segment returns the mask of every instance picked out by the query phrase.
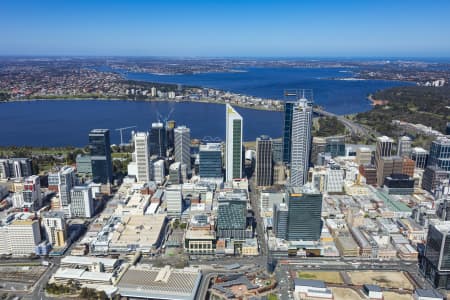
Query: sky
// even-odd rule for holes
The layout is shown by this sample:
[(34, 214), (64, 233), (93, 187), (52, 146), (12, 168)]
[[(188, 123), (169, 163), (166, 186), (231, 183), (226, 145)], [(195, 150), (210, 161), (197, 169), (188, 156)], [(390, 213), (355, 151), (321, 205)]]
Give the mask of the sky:
[(279, 1), (259, 0), (225, 1), (179, 0), (153, 1), (121, 0), (53, 0), (0, 0), (0, 55), (77, 55), (100, 56), (186, 56), (317, 57), (450, 57), (450, 0), (311, 0)]

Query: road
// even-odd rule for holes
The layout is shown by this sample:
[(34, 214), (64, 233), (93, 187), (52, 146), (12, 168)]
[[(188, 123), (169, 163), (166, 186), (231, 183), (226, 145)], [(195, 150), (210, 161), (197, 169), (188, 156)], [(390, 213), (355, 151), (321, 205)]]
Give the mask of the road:
[(355, 122), (353, 122), (347, 119), (343, 116), (339, 115), (323, 110), (319, 108), (314, 108), (313, 111), (317, 114), (324, 116), (331, 117), (335, 117), (348, 129), (349, 129), (352, 135), (356, 135), (367, 136), (373, 134), (378, 135), (377, 133)]

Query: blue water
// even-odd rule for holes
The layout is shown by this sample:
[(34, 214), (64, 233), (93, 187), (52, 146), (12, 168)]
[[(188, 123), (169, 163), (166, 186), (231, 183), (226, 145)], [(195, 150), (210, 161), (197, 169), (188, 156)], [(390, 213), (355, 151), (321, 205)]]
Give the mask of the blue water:
[[(94, 101), (35, 101), (4, 103), (0, 105), (0, 145), (62, 146), (68, 145), (85, 146), (88, 142), (88, 133), (93, 128), (107, 128), (111, 130), (111, 143), (120, 143), (120, 134), (115, 128), (131, 126), (137, 126), (137, 130), (148, 130), (153, 122), (157, 120), (158, 112), (165, 117), (174, 108), (170, 118), (176, 120), (178, 125), (185, 125), (191, 128), (191, 137), (203, 139), (204, 137), (225, 139), (225, 106), (216, 104), (194, 103), (139, 102), (92, 100)], [(265, 134), (275, 137), (281, 136), (282, 128), (282, 116), (281, 112), (260, 111), (248, 109), (236, 108), (244, 118), (244, 140), (255, 140), (258, 135)], [(124, 131), (124, 138), (130, 138), (130, 131)]]
[(144, 73), (128, 73), (127, 77), (131, 79), (155, 82), (174, 83), (189, 85), (208, 87), (265, 98), (282, 99), (284, 89), (313, 89), (315, 103), (323, 107), (327, 110), (339, 114), (348, 114), (365, 111), (371, 108), (370, 103), (367, 99), (368, 95), (378, 90), (401, 85), (411, 85), (411, 83), (393, 81), (371, 80), (352, 81), (344, 80), (334, 80), (329, 78), (337, 78), (352, 77), (352, 72), (341, 72), (352, 70), (340, 68), (256, 68), (248, 68), (246, 72), (232, 73), (211, 73), (180, 75), (159, 75)]
[[(136, 125), (138, 130), (147, 130), (152, 122), (156, 121), (159, 113), (166, 117), (172, 109), (173, 111), (169, 118), (176, 120), (178, 125), (185, 125), (191, 128), (191, 135), (195, 138), (202, 138), (206, 136), (224, 138), (225, 134), (225, 109), (223, 105), (196, 103), (178, 103), (109, 101), (102, 100), (98, 101), (35, 101), (6, 103), (0, 104), (0, 145), (61, 146), (69, 145), (84, 146), (88, 143), (88, 132), (93, 128), (108, 128), (112, 130), (111, 138), (113, 143), (120, 143), (119, 132), (113, 129)], [(268, 98), (280, 99), (284, 89), (297, 88), (313, 89), (315, 102), (330, 111), (340, 114), (360, 112), (370, 109), (370, 103), (366, 98), (368, 94), (388, 87), (404, 85), (408, 83), (375, 80), (355, 81), (331, 80), (330, 77), (349, 77), (352, 73), (341, 73), (342, 69), (331, 68), (323, 69), (278, 68), (253, 68), (241, 73), (220, 73), (172, 76), (135, 73), (128, 73), (127, 76), (132, 79), (210, 87), (233, 92)], [(278, 112), (260, 111), (236, 108), (244, 117), (244, 140), (254, 140), (263, 133), (273, 137), (280, 137), (282, 130), (282, 114)], [(129, 138), (129, 132), (124, 135)]]

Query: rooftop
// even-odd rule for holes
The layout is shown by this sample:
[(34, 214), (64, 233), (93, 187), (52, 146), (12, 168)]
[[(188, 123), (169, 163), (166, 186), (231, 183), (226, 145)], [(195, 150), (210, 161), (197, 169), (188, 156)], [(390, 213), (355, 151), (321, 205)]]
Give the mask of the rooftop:
[(159, 268), (154, 268), (142, 265), (129, 268), (122, 277), (118, 285), (119, 290), (121, 295), (127, 297), (134, 297), (164, 299), (183, 300), (194, 299), (196, 293), (201, 279), (201, 274), (199, 270), (190, 268), (181, 269), (173, 269), (169, 267)]
[(326, 288), (325, 284), (323, 281), (317, 280), (301, 279), (295, 278), (294, 281), (295, 286), (304, 286), (318, 288)]

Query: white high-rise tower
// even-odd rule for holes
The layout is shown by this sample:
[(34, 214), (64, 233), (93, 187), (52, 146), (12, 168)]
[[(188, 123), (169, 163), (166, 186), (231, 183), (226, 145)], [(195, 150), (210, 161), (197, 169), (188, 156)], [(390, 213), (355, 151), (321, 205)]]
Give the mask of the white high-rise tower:
[(243, 118), (231, 105), (227, 104), (226, 107), (226, 158), (225, 162), (226, 172), (226, 181), (230, 182), (236, 178), (242, 178), (242, 152), (243, 130)]
[(175, 161), (180, 163), (185, 164), (188, 171), (189, 172), (191, 168), (191, 163), (190, 146), (191, 142), (190, 137), (190, 129), (185, 126), (179, 126), (174, 129), (175, 151)]
[(308, 174), (310, 153), (311, 149), (311, 142), (312, 112), (312, 107), (307, 99), (301, 98), (295, 106), (293, 111), (292, 126), (291, 158), (291, 171), (290, 184), (293, 186), (302, 186), (306, 183)]
[(137, 181), (146, 182), (150, 181), (152, 178), (151, 174), (150, 153), (149, 132), (138, 132), (133, 135), (135, 149), (136, 171), (137, 171), (136, 176)]

